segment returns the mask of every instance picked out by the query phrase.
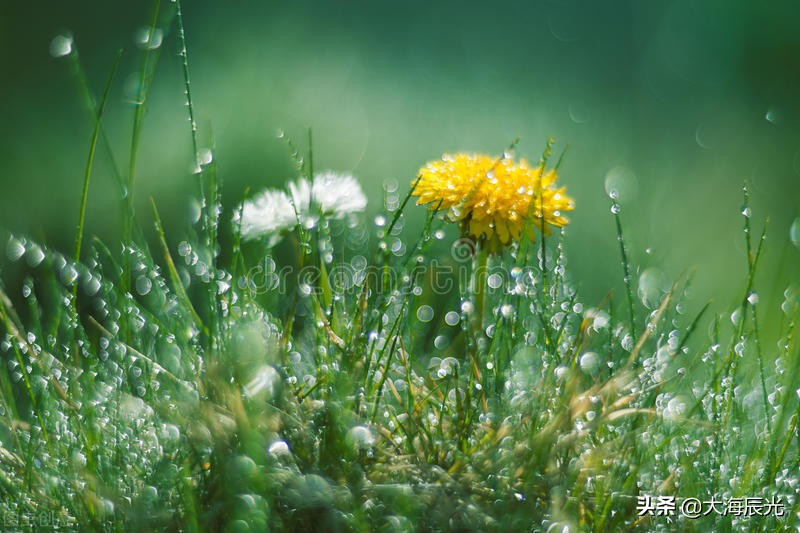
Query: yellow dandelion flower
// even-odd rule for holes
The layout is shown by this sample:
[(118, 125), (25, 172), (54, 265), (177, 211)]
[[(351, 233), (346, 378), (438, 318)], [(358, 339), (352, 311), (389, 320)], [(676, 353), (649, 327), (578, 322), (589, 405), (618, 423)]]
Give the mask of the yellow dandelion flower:
[(567, 195), (564, 187), (556, 187), (557, 173), (553, 169), (545, 171), (541, 166), (531, 166), (524, 158), (516, 162), (511, 158), (498, 158), (477, 154), (446, 155), (440, 160), (430, 162), (420, 169), (418, 179), (413, 194), (418, 197), (418, 205), (428, 204), (430, 208), (448, 209), (461, 224), (463, 232), (486, 242), (491, 249), (519, 240), (528, 220), (532, 220), (535, 226), (540, 228), (543, 217), (545, 234), (549, 232), (549, 226), (561, 227), (568, 223), (563, 213), (574, 209), (574, 200)]

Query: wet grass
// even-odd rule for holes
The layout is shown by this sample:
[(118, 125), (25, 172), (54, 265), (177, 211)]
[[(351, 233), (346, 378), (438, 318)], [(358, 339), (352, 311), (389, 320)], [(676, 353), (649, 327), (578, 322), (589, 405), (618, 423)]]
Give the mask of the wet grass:
[[(687, 315), (687, 277), (665, 286), (635, 272), (623, 237), (623, 208), (611, 192), (625, 293), (585, 303), (569, 274), (566, 233), (526, 240), (493, 255), (460, 236), (445, 212), (430, 212), (421, 233), (410, 231), (405, 220), (417, 211), (405, 186), (387, 181), (381, 213), (368, 220), (359, 215), (300, 225), (275, 246), (241, 242), (239, 217), (220, 216), (220, 188), (212, 149), (201, 154), (179, 1), (173, 14), (185, 83), (201, 207), (187, 239), (171, 250), (154, 204), (152, 220), (132, 212), (138, 142), (157, 53), (148, 43), (142, 53), (140, 99), (136, 108), (122, 214), (126, 221), (121, 250), (95, 240), (83, 246), (83, 215), (95, 149), (108, 149), (101, 123), (105, 95), (92, 110), (95, 122), (73, 258), (20, 235), (10, 237), (6, 249), (9, 260), (24, 263), (29, 275), (21, 286), (0, 289), (3, 368), (0, 372), (0, 511), (5, 528), (22, 530), (51, 525), (80, 530), (235, 530), (361, 531), (448, 530), (622, 531), (630, 530), (767, 531), (797, 529), (800, 454), (796, 288), (788, 287), (779, 303), (760, 298), (756, 281), (765, 233), (753, 238), (753, 215), (745, 194), (743, 225), (747, 271), (740, 304), (732, 310), (705, 306)], [(781, 306), (778, 339), (764, 339), (761, 309)], [(699, 518), (682, 517), (679, 508), (689, 499), (721, 503)], [(638, 512), (647, 498), (675, 499), (676, 510), (662, 515)], [(299, 174), (314, 175), (311, 137), (304, 157), (289, 143)], [(740, 498), (749, 498), (750, 516), (730, 506)], [(151, 250), (143, 236), (150, 232), (159, 244)]]

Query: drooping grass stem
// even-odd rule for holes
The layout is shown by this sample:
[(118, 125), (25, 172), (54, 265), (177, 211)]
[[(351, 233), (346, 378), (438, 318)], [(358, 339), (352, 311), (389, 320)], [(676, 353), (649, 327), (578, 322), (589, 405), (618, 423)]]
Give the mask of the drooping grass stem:
[(626, 300), (628, 309), (630, 333), (634, 346), (637, 341), (636, 336), (635, 317), (634, 313), (632, 281), (630, 265), (628, 254), (624, 239), (619, 206), (616, 199), (612, 199), (612, 213), (614, 214), (617, 238), (620, 248), (620, 252), (623, 270), (625, 289), (626, 287)]
[[(122, 53), (121, 48), (116, 55), (101, 99), (98, 105), (94, 128), (90, 144), (84, 176), (79, 214), (78, 224), (74, 255), (76, 263), (80, 261), (81, 251), (84, 231), (86, 208), (87, 208), (90, 179), (92, 171), (98, 139), (100, 134), (103, 114), (112, 83), (116, 73)], [(77, 284), (75, 284), (73, 290), (73, 296), (77, 291)]]

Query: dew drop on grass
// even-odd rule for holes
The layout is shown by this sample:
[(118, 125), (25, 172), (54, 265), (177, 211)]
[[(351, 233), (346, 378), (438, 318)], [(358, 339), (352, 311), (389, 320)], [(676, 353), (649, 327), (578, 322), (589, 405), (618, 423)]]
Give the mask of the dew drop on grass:
[(779, 109), (771, 105), (767, 110), (764, 117), (767, 121), (774, 124), (779, 122), (781, 119), (781, 113)]
[(350, 429), (346, 435), (345, 440), (348, 445), (349, 446), (357, 451), (365, 451), (370, 449), (376, 444), (376, 439), (371, 431), (368, 427), (361, 425), (357, 425)]
[(669, 400), (666, 406), (663, 411), (663, 417), (669, 420), (674, 421), (680, 418), (684, 413), (686, 409), (686, 405), (683, 401), (676, 397)]
[(582, 370), (587, 373), (592, 374), (596, 372), (599, 367), (599, 358), (597, 354), (593, 352), (585, 352), (580, 358), (579, 363)]
[(502, 278), (499, 274), (495, 273), (488, 276), (487, 280), (487, 284), (490, 288), (495, 289), (499, 288), (502, 284)]
[(474, 309), (474, 305), (471, 301), (467, 300), (461, 303), (461, 310), (464, 314), (468, 314), (467, 315), (472, 313)]
[(285, 441), (281, 440), (276, 440), (269, 445), (267, 450), (270, 455), (277, 457), (288, 455), (290, 455), (290, 450), (288, 445)]
[(434, 311), (432, 307), (428, 305), (421, 305), (417, 310), (417, 318), (422, 322), (426, 323), (432, 320), (434, 315)]
[(148, 294), (152, 287), (152, 282), (148, 277), (144, 276), (140, 276), (136, 279), (135, 286), (137, 293), (143, 296)]
[(37, 266), (44, 260), (45, 256), (44, 252), (40, 246), (36, 244), (32, 244), (27, 250), (25, 255), (27, 264), (32, 268)]
[(758, 293), (754, 291), (755, 292), (752, 292), (748, 295), (747, 300), (750, 305), (755, 306), (759, 301), (759, 297)]
[(101, 287), (101, 283), (97, 276), (89, 276), (83, 283), (84, 290), (88, 296), (93, 296), (99, 291)]
[(63, 57), (68, 55), (72, 52), (73, 44), (73, 36), (61, 34), (54, 37), (51, 41), (49, 47), (49, 52), (52, 57), (57, 58)]
[(446, 348), (449, 343), (449, 338), (443, 335), (438, 335), (434, 340), (434, 346), (438, 349), (442, 349)]
[(626, 334), (622, 339), (620, 342), (622, 348), (627, 351), (630, 352), (634, 347), (633, 337), (629, 334)]
[(669, 288), (669, 283), (665, 275), (659, 269), (650, 267), (644, 270), (640, 276), (638, 286), (638, 295), (643, 304), (648, 307), (655, 307), (660, 301), (662, 296)]
[(66, 285), (70, 286), (76, 281), (78, 277), (78, 273), (76, 269), (71, 265), (67, 265), (62, 269), (61, 274), (62, 280)]
[(500, 310), (501, 314), (504, 318), (509, 318), (513, 315), (514, 311), (513, 305), (509, 304), (504, 304), (501, 308)]
[(789, 236), (790, 240), (794, 246), (800, 249), (800, 216), (794, 220), (790, 226), (789, 231)]
[[(445, 323), (450, 326), (454, 326), (458, 324), (460, 319), (459, 314), (455, 311), (448, 311), (445, 316)], [(463, 305), (462, 308), (463, 310)]]
[(148, 49), (152, 50), (160, 47), (163, 41), (163, 31), (158, 28), (141, 27), (136, 33), (135, 40), (137, 45), (144, 49)]
[(6, 251), (8, 259), (13, 262), (18, 260), (22, 257), (25, 252), (25, 247), (23, 243), (15, 238), (11, 237), (8, 241)]

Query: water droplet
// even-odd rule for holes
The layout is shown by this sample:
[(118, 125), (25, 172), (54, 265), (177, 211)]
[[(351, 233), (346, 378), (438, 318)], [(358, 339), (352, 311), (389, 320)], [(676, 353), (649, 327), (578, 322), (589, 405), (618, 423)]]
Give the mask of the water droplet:
[(434, 346), (438, 349), (442, 349), (446, 348), (449, 343), (449, 338), (443, 335), (438, 335), (434, 340)]
[(621, 210), (620, 204), (619, 204), (615, 202), (611, 205), (610, 212), (615, 215), (620, 214)]
[(459, 368), (459, 364), (458, 360), (452, 357), (446, 357), (441, 361), (440, 365), (439, 376), (442, 377), (455, 374)]
[(25, 251), (25, 247), (23, 243), (15, 238), (11, 237), (8, 242), (6, 250), (8, 259), (12, 261), (17, 261), (24, 255)]
[(136, 280), (135, 284), (136, 292), (143, 296), (148, 294), (152, 287), (152, 282), (148, 277), (144, 276), (139, 276)]
[(752, 215), (752, 209), (749, 205), (745, 205), (742, 207), (741, 214), (745, 217), (750, 218)]
[(454, 326), (458, 324), (460, 319), (459, 314), (455, 311), (448, 311), (445, 316), (445, 323), (450, 326)]
[(160, 47), (163, 41), (163, 31), (158, 28), (141, 27), (136, 33), (135, 38), (135, 43), (144, 49), (156, 49)]
[(789, 231), (789, 236), (790, 240), (794, 246), (800, 249), (800, 216), (794, 220), (790, 226)]
[(592, 374), (598, 370), (599, 366), (599, 358), (597, 354), (593, 352), (585, 352), (580, 358), (579, 363), (582, 370), (587, 373)]
[(434, 315), (434, 311), (432, 307), (428, 305), (421, 305), (417, 310), (417, 318), (422, 322), (428, 323), (432, 320)]
[(755, 306), (759, 301), (759, 297), (758, 293), (754, 291), (755, 292), (752, 292), (748, 295), (747, 300), (750, 305)]
[(639, 278), (638, 287), (638, 294), (640, 299), (646, 306), (651, 308), (658, 305), (663, 295), (669, 288), (669, 283), (665, 275), (659, 269), (651, 267), (643, 271)]
[(247, 397), (253, 398), (263, 394), (268, 399), (273, 398), (281, 382), (280, 374), (270, 365), (264, 365), (258, 369), (254, 376), (244, 387), (244, 391)]
[(461, 303), (461, 310), (464, 314), (468, 314), (472, 313), (474, 309), (474, 304), (470, 301), (468, 300)]
[(41, 247), (37, 244), (32, 244), (28, 249), (25, 255), (26, 259), (26, 263), (32, 268), (37, 266), (45, 259), (45, 254)]
[(398, 181), (392, 178), (387, 178), (383, 183), (383, 187), (385, 191), (389, 193), (396, 192), (399, 187)]
[(89, 276), (83, 283), (84, 290), (88, 296), (92, 296), (96, 294), (101, 288), (101, 283), (100, 279), (96, 276)]
[(370, 449), (375, 445), (376, 440), (372, 432), (368, 427), (361, 425), (357, 425), (350, 429), (346, 435), (345, 440), (348, 445), (358, 451), (365, 451)]
[(504, 304), (501, 308), (500, 310), (501, 314), (504, 318), (509, 318), (513, 315), (514, 311), (513, 305), (509, 304)]
[(281, 440), (276, 440), (270, 444), (267, 451), (271, 455), (276, 456), (290, 455), (290, 450), (288, 445), (285, 441)]
[(213, 153), (209, 148), (204, 148), (199, 151), (198, 156), (198, 163), (203, 166), (210, 164), (213, 160)]
[(490, 288), (495, 289), (499, 288), (502, 284), (502, 278), (499, 274), (495, 273), (488, 276), (487, 280), (487, 284)]
[(66, 285), (70, 286), (76, 281), (78, 277), (78, 273), (76, 269), (71, 265), (67, 265), (62, 269), (61, 274), (62, 280)]
[(52, 57), (57, 58), (63, 57), (71, 54), (73, 47), (73, 36), (61, 34), (53, 38), (49, 47), (49, 52)]
[(768, 108), (765, 114), (765, 119), (769, 122), (775, 124), (781, 121), (782, 115), (779, 109), (773, 106)]
[(663, 416), (667, 419), (673, 421), (677, 420), (682, 416), (685, 411), (686, 407), (685, 403), (676, 397), (669, 400), (666, 406), (663, 411)]
[(738, 325), (741, 320), (741, 310), (742, 309), (738, 308), (732, 312), (730, 316), (730, 319), (733, 325)]

